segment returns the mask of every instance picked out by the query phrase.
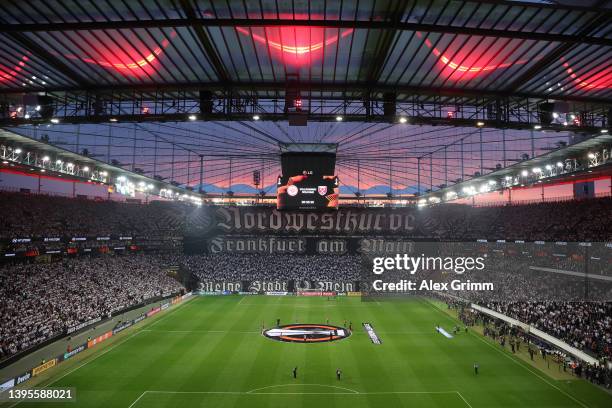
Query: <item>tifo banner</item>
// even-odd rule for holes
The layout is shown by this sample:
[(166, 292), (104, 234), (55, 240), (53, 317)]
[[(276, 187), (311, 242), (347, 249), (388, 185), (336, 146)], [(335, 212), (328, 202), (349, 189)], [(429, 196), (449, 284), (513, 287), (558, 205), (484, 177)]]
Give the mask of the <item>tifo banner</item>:
[(240, 237), (218, 236), (211, 239), (208, 244), (208, 251), (211, 253), (257, 253), (283, 254), (302, 254), (306, 252), (307, 242), (305, 238), (289, 238), (263, 237)]
[(281, 212), (269, 207), (203, 207), (188, 225), (188, 230), (184, 238), (184, 248), (187, 253), (224, 253), (245, 254), (249, 253), (270, 254), (321, 254), (338, 255), (374, 251), (383, 248), (392, 252), (400, 251), (407, 245), (405, 240), (436, 236), (440, 227), (439, 221), (432, 215), (436, 210), (432, 209), (426, 213), (410, 208), (394, 209), (360, 208), (344, 209), (328, 213), (300, 211), (290, 212)]
[(326, 234), (367, 234), (394, 233), (399, 234), (414, 233), (421, 227), (417, 221), (417, 211), (413, 209), (392, 210), (386, 209), (341, 209), (337, 211), (327, 213), (313, 212), (282, 212), (266, 207), (219, 207), (210, 215), (209, 228), (224, 233), (280, 233), (295, 234), (299, 233)]
[(57, 362), (56, 358), (53, 359), (48, 361), (36, 367), (32, 370), (32, 376), (36, 376), (49, 369), (50, 368), (55, 366)]
[(294, 287), (296, 291), (317, 290), (328, 292), (347, 292), (354, 291), (358, 289), (358, 282), (354, 281), (337, 281), (303, 280), (295, 280), (294, 283)]
[(185, 236), (185, 250), (189, 253), (207, 252), (213, 254), (219, 253), (236, 254), (269, 254), (280, 255), (284, 254), (293, 255), (315, 254), (324, 255), (339, 255), (378, 252), (383, 251), (389, 253), (406, 252), (409, 248), (413, 241), (396, 237), (383, 238), (379, 237), (369, 238), (365, 237), (327, 236), (309, 236), (307, 232), (302, 236), (298, 237), (280, 236), (251, 236), (221, 235), (204, 237), (200, 236)]
[(359, 283), (356, 281), (319, 281), (305, 280), (301, 281), (287, 280), (257, 280), (255, 281), (203, 281), (199, 282), (199, 289), (201, 294), (238, 293), (293, 292), (316, 290), (327, 292), (351, 292), (359, 289)]
[(228, 291), (231, 292), (246, 292), (249, 286), (248, 282), (244, 281), (201, 281), (199, 284), (199, 288), (200, 292), (213, 293), (219, 293)]
[(106, 340), (112, 336), (113, 335), (113, 331), (109, 331), (97, 337), (89, 341), (88, 341), (87, 345), (89, 349), (90, 348), (97, 344), (98, 344)]
[(249, 292), (255, 293), (274, 292), (293, 292), (294, 288), (293, 281), (277, 280), (257, 280), (255, 281), (203, 281), (199, 282), (199, 287), (200, 293), (211, 294)]

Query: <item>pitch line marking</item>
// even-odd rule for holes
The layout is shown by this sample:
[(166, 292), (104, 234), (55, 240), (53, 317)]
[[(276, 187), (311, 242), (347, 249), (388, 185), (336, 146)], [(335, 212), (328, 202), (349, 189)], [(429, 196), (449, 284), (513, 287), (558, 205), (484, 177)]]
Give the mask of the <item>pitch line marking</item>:
[(349, 392), (353, 394), (359, 394), (359, 392), (355, 390), (348, 388), (338, 386), (319, 384), (282, 384), (278, 385), (273, 385), (254, 389), (246, 392), (246, 394), (266, 394), (257, 392), (258, 391), (273, 388), (281, 387), (302, 386), (312, 386), (325, 387), (339, 389)]
[(148, 393), (157, 394), (218, 394), (237, 395), (241, 395), (246, 394), (246, 392), (236, 391), (177, 391), (155, 390), (145, 390), (144, 394)]
[(262, 331), (242, 331), (220, 330), (159, 330), (143, 329), (142, 331), (146, 332), (159, 333), (200, 333), (223, 334), (232, 333), (241, 334), (260, 334)]
[(105, 350), (101, 353), (86, 361), (82, 364), (71, 370), (65, 373), (47, 385), (47, 387), (57, 382), (65, 377), (81, 368), (90, 363), (96, 360), (100, 357), (106, 354), (114, 349), (120, 345), (121, 345), (142, 332), (141, 330), (138, 330), (118, 343), (117, 343)]
[(128, 408), (132, 408), (148, 391), (145, 391), (141, 393), (139, 397), (130, 404)]
[[(585, 408), (589, 408), (588, 406), (570, 394), (555, 385), (530, 368), (513, 357), (507, 354), (503, 351), (490, 343), (479, 335), (469, 331), (473, 336), (495, 350), (500, 353), (504, 356), (525, 369), (547, 384), (560, 392), (564, 395), (568, 397), (581, 406)], [(457, 321), (453, 318), (441, 310), (436, 307), (431, 303), (427, 301), (423, 301), (439, 312), (451, 320), (456, 323)]]
[[(99, 354), (70, 370), (66, 372), (57, 378), (45, 385), (46, 388), (54, 384), (70, 374), (74, 372), (109, 352), (120, 345), (126, 342), (138, 334), (142, 333), (142, 330), (138, 330), (132, 334), (121, 341), (115, 344), (103, 352)], [(24, 401), (19, 401), (9, 407), (11, 408), (19, 404)]]
[(588, 406), (570, 394), (550, 382), (545, 378), (540, 375), (536, 372), (530, 369), (530, 368), (506, 353), (500, 349), (499, 349), (478, 335), (471, 332), (470, 333), (474, 336), (487, 345), (500, 353), (504, 356), (533, 374), (547, 384), (557, 390), (577, 403), (581, 406), (585, 408), (589, 408)]
[[(442, 394), (453, 394), (458, 396), (469, 408), (473, 408), (470, 404), (459, 391), (392, 391), (370, 392), (361, 392), (348, 388), (336, 386), (320, 384), (285, 384), (283, 385), (275, 385), (254, 389), (246, 392), (236, 391), (176, 391), (154, 390), (147, 390), (141, 393), (127, 408), (132, 408), (147, 394), (178, 394), (195, 395), (199, 394), (206, 395), (350, 395), (355, 396), (378, 395), (389, 395), (393, 394), (397, 395)], [(256, 392), (256, 391), (283, 386), (320, 386), (340, 389), (346, 391), (338, 392)]]
[[(142, 398), (143, 394), (151, 393), (152, 394), (196, 394), (245, 395), (330, 395), (379, 395), (404, 394), (408, 395), (413, 394), (451, 394), (460, 395), (459, 391), (391, 391), (369, 392), (361, 392), (348, 388), (336, 386), (320, 384), (286, 384), (282, 385), (276, 385), (258, 388), (248, 391), (180, 391), (158, 390), (145, 390), (137, 399)], [(256, 391), (283, 386), (318, 386), (334, 388), (346, 391), (343, 392), (256, 392)]]
[[(355, 304), (345, 304), (341, 303), (337, 304), (321, 305), (295, 305), (284, 303), (286, 304), (278, 304), (274, 303), (274, 306), (278, 308), (293, 308), (291, 309), (300, 308), (309, 308), (307, 309), (316, 308), (366, 308), (370, 307), (369, 305)], [(265, 303), (250, 302), (240, 303), (240, 302), (235, 305), (244, 306), (265, 305)], [(245, 295), (245, 298), (251, 297), (253, 296)], [(377, 306), (382, 306), (379, 302)], [(372, 302), (373, 304), (376, 302)]]
[(464, 397), (459, 391), (456, 391), (457, 395), (462, 399), (469, 408), (474, 408), (471, 405)]
[(455, 394), (458, 392), (456, 391), (384, 391), (380, 392), (363, 392), (359, 394), (368, 395), (380, 395), (403, 394)]
[[(223, 334), (231, 333), (238, 334), (261, 334), (261, 331), (243, 331), (221, 330), (163, 330), (145, 329), (140, 330), (144, 332), (159, 333), (184, 333)], [(386, 335), (420, 335), (431, 336), (436, 334), (432, 332), (428, 332), (394, 331), (382, 331), (379, 333)], [(358, 332), (353, 332), (354, 335), (367, 335), (366, 333)], [(299, 320), (298, 318), (293, 320)]]
[[(66, 372), (57, 378), (45, 385), (45, 387), (49, 387), (57, 382), (93, 361), (104, 355), (120, 345), (126, 342), (137, 335), (143, 332), (145, 329), (136, 330), (136, 331), (124, 339), (105, 350), (101, 353), (96, 355), (92, 358), (86, 361), (82, 364)], [(168, 311), (168, 313), (165, 317), (182, 306), (186, 304), (196, 297), (191, 297), (191, 298), (178, 305), (178, 306)], [(23, 401), (19, 401), (9, 407), (10, 408), (16, 406)], [(154, 325), (157, 321), (153, 323)]]

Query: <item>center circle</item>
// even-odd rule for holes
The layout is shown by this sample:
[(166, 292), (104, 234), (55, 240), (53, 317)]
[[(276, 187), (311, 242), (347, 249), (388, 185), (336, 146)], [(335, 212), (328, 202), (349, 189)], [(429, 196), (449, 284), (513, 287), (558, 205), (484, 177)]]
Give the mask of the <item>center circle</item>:
[(266, 337), (272, 340), (287, 342), (304, 343), (315, 343), (328, 342), (345, 339), (351, 335), (351, 331), (343, 327), (325, 324), (287, 324), (264, 330), (262, 334)]

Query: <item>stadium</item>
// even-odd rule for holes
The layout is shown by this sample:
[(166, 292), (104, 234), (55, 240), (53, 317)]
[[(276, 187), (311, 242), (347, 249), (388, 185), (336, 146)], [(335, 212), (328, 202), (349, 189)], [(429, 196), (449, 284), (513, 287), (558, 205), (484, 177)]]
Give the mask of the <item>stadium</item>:
[(606, 408), (612, 405), (612, 3), (604, 0), (180, 0), (12, 0), (0, 2), (0, 408), (55, 407), (107, 408), (240, 407)]

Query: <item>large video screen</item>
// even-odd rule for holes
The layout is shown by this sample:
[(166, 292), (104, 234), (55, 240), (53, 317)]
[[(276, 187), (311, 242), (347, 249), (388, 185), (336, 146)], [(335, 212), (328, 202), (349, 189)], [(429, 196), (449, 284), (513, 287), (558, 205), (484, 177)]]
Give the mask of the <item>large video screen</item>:
[(339, 181), (337, 176), (329, 176), (305, 173), (304, 174), (291, 176), (279, 176), (277, 183), (277, 209), (282, 210), (317, 210), (338, 209), (339, 185)]

